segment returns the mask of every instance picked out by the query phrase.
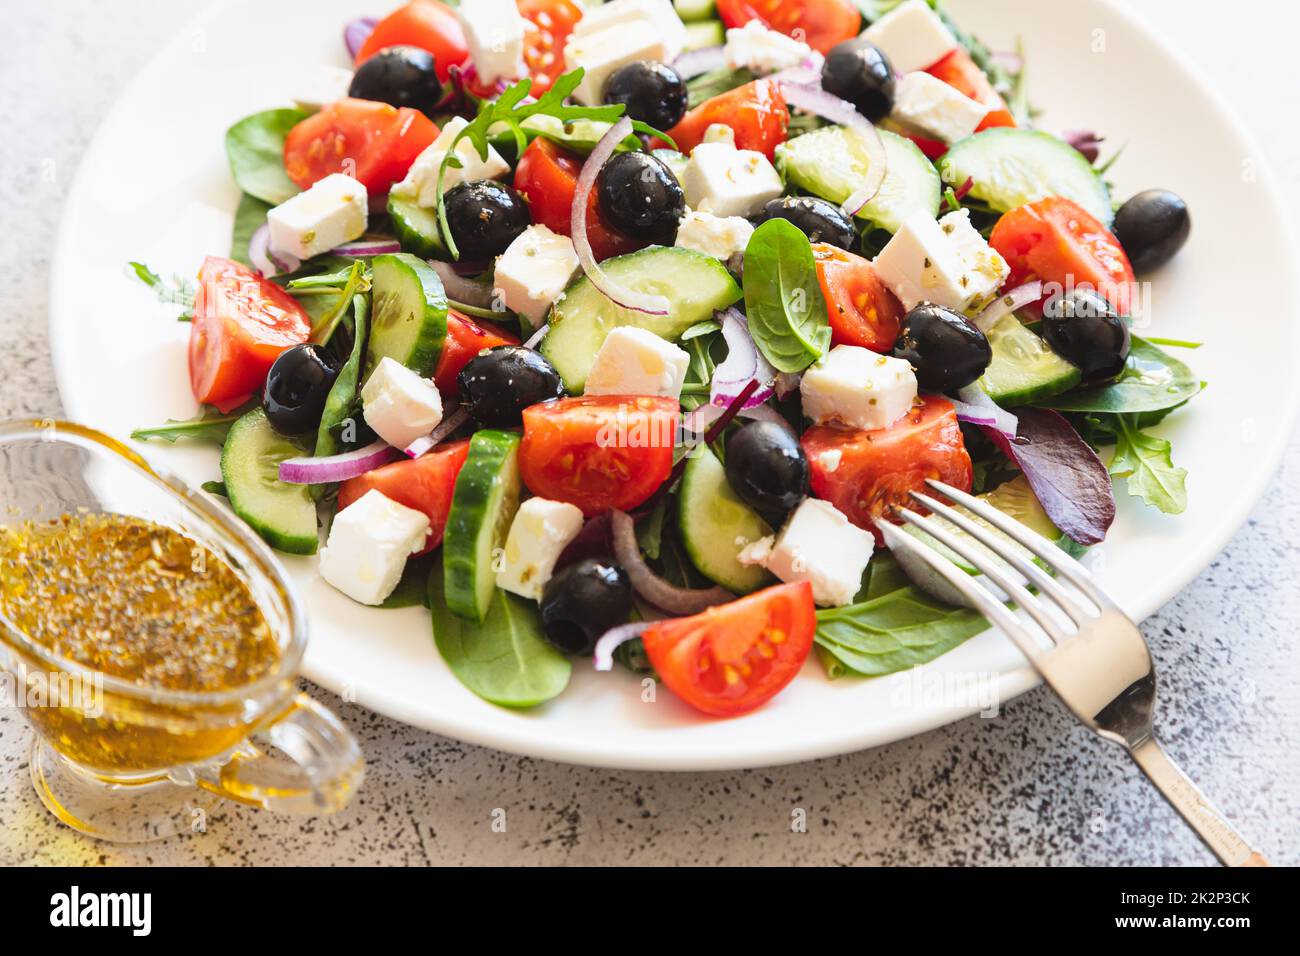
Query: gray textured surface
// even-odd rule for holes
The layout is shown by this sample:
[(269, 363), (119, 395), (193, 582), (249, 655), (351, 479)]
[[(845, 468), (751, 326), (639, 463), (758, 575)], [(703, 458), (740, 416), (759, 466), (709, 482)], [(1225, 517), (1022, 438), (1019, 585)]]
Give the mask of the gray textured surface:
[[(974, 719), (874, 751), (796, 766), (740, 773), (651, 774), (576, 768), (500, 754), (404, 727), (313, 689), (356, 731), (368, 756), (369, 780), (354, 806), (336, 818), (299, 821), (233, 808), (214, 817), (206, 834), (142, 848), (119, 848), (80, 838), (45, 814), (31, 789), (27, 767), (28, 730), (13, 711), (0, 712), (0, 863), (399, 864), (963, 864), (1187, 864), (1208, 862), (1208, 855), (1119, 753), (1089, 737), (1041, 690), (1011, 703), (996, 720)], [(1293, 446), (1276, 483), (1247, 525), (1195, 583), (1144, 625), (1163, 680), (1158, 727), (1176, 757), (1276, 863), (1300, 864), (1300, 649), (1300, 598), (1294, 586), (1300, 504), (1284, 490), (1300, 476), (1300, 446)], [(5, 103), (0, 129), (0, 417), (58, 412), (45, 332), (49, 256), (64, 193), (96, 121), (153, 46), (187, 19), (190, 5), (162, 0), (49, 0), (9, 11), (0, 77)], [(1176, 0), (1134, 2), (1205, 66), (1269, 146), (1267, 152), (1292, 191), (1300, 186), (1300, 138), (1271, 121), (1293, 113), (1284, 82), (1269, 79), (1269, 65), (1286, 61), (1295, 29), (1264, 31), (1248, 59), (1217, 58), (1226, 42), (1224, 17), (1189, 17)], [(792, 832), (793, 813), (806, 810), (807, 832)], [(491, 827), (496, 810), (505, 810), (505, 833)], [(1264, 0), (1237, 5), (1266, 10)]]

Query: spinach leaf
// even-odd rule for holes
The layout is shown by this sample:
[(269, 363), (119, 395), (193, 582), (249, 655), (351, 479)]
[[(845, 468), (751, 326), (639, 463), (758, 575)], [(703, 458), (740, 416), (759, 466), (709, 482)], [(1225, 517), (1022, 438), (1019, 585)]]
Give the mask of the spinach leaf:
[(1168, 440), (1144, 433), (1134, 416), (1119, 415), (1114, 418), (1117, 438), (1115, 455), (1109, 467), (1111, 476), (1128, 478), (1127, 486), (1130, 495), (1141, 497), (1145, 503), (1167, 514), (1179, 514), (1187, 507), (1186, 469), (1174, 466), (1172, 459), (1172, 446)]
[(1096, 388), (1075, 391), (1044, 400), (1038, 405), (1060, 411), (1119, 414), (1151, 412), (1174, 407), (1188, 401), (1203, 388), (1200, 379), (1183, 363), (1144, 339), (1133, 335), (1129, 358), (1125, 369), (1113, 383)]
[(782, 372), (792, 373), (802, 371), (827, 352), (831, 338), (826, 303), (818, 280), (813, 253), (807, 236), (786, 219), (771, 219), (756, 229), (745, 250), (743, 274), (744, 295), (750, 333), (759, 349), (773, 366)]
[(378, 607), (385, 609), (396, 609), (419, 606), (427, 606), (428, 596), (428, 579), (434, 559), (433, 554), (410, 558), (407, 562), (400, 580), (394, 591)]
[(252, 268), (253, 264), (249, 257), (249, 247), (252, 236), (266, 221), (266, 215), (272, 205), (247, 193), (241, 193), (240, 201), (235, 213), (232, 230), (230, 258)]
[(503, 590), (497, 590), (481, 625), (463, 621), (449, 611), (444, 598), (441, 556), (434, 561), (428, 578), (429, 602), (433, 620), (433, 635), (438, 651), (453, 673), (467, 688), (487, 701), (508, 707), (531, 707), (556, 697), (569, 683), (572, 663), (542, 638), (539, 613), (533, 603)]
[(309, 114), (291, 107), (260, 112), (241, 119), (228, 129), (225, 139), (226, 152), (233, 177), (243, 191), (273, 206), (278, 205), (300, 192), (299, 188), (288, 176), (284, 168), (283, 155), (285, 139), (289, 131)]
[(205, 406), (203, 412), (197, 417), (187, 420), (177, 420), (169, 419), (164, 425), (137, 429), (131, 432), (130, 438), (137, 440), (160, 440), (173, 443), (180, 439), (207, 441), (222, 445), (232, 424), (253, 406), (251, 402), (226, 415), (213, 408)]
[(314, 454), (317, 458), (336, 454), (339, 448), (339, 428), (353, 415), (360, 384), (359, 380), (361, 365), (365, 352), (367, 336), (369, 299), (364, 295), (356, 295), (353, 299), (353, 341), (351, 350), (327, 396), (318, 430)]

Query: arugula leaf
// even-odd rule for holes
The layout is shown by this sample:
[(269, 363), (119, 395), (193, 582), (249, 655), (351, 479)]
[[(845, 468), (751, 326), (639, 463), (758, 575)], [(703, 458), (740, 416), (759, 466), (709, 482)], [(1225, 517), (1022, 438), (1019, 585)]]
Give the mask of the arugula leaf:
[(273, 205), (247, 193), (241, 193), (240, 201), (235, 213), (232, 230), (230, 258), (252, 268), (253, 264), (249, 257), (249, 248), (252, 236), (266, 221), (266, 215)]
[(743, 283), (749, 330), (757, 346), (771, 364), (781, 372), (792, 373), (802, 371), (828, 351), (831, 336), (826, 303), (818, 280), (813, 253), (807, 236), (786, 219), (771, 219), (759, 226), (752, 235), (744, 254)]
[(1099, 387), (1075, 391), (1043, 400), (1037, 405), (1059, 411), (1122, 414), (1159, 411), (1181, 405), (1201, 391), (1202, 383), (1189, 367), (1143, 338), (1134, 335), (1126, 368), (1113, 383)]
[(313, 322), (311, 333), (311, 341), (321, 345), (327, 343), (337, 327), (344, 314), (360, 292), (364, 277), (364, 262), (358, 258), (352, 266), (346, 283), (338, 294), (334, 305), (322, 316)]
[(144, 263), (133, 261), (129, 261), (128, 266), (136, 277), (154, 290), (160, 302), (182, 305), (182, 310), (178, 317), (178, 321), (190, 321), (193, 316), (193, 308), (196, 290), (193, 281), (179, 275), (174, 275), (171, 281), (164, 280)]
[(169, 419), (164, 425), (137, 429), (131, 432), (131, 439), (146, 441), (159, 440), (174, 443), (178, 440), (183, 439), (210, 441), (219, 445), (223, 444), (230, 427), (251, 407), (252, 402), (226, 415), (213, 408), (206, 407), (200, 415), (188, 420), (179, 420)]
[(1132, 415), (1117, 415), (1114, 419), (1117, 438), (1115, 454), (1109, 467), (1110, 474), (1115, 477), (1128, 477), (1127, 485), (1130, 495), (1142, 498), (1145, 503), (1167, 514), (1179, 514), (1187, 508), (1187, 496), (1185, 481), (1187, 473), (1185, 468), (1175, 467), (1172, 460), (1172, 446), (1168, 440), (1144, 433)]
[(285, 172), (283, 156), (285, 139), (290, 130), (309, 115), (293, 107), (260, 112), (241, 119), (228, 129), (225, 139), (226, 153), (233, 177), (243, 191), (273, 206), (278, 205), (301, 191)]
[(715, 319), (706, 319), (691, 326), (684, 331), (679, 338), (680, 341), (688, 341), (697, 337), (721, 330), (721, 324)]
[(688, 96), (688, 108), (692, 109), (709, 99), (723, 94), (755, 80), (757, 76), (747, 68), (735, 68), (724, 67), (697, 75), (686, 81)]

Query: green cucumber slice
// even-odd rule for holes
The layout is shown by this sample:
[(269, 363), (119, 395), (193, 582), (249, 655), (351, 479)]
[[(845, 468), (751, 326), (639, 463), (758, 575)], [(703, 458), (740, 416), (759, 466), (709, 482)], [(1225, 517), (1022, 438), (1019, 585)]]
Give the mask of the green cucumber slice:
[(295, 554), (314, 554), (318, 545), (316, 506), (310, 492), (310, 486), (284, 483), (278, 479), (279, 465), (284, 460), (302, 455), (303, 451), (281, 436), (272, 428), (262, 408), (258, 407), (246, 413), (232, 425), (223, 446), (220, 465), (227, 496), (235, 513), (272, 546), (282, 551)]
[(720, 21), (712, 20), (704, 20), (699, 22), (689, 22), (685, 24), (686, 30), (686, 37), (683, 50), (687, 51), (712, 47), (722, 45), (725, 41), (725, 27)]
[(447, 330), (447, 302), (442, 284), (436, 273), (421, 259), (408, 253), (377, 255), (371, 260), (372, 282), (372, 314), (363, 383), (382, 358), (391, 357), (423, 376), (432, 376), (438, 363)]
[(494, 559), (504, 545), (508, 530), (519, 504), (521, 484), (518, 462), (519, 435), (490, 429), (477, 432), (471, 440), (468, 456), (456, 480), (443, 545), (443, 563), (445, 598), (449, 610), (464, 619), (482, 622), (497, 590)]
[(581, 393), (591, 366), (608, 332), (615, 327), (632, 326), (647, 329), (672, 342), (689, 327), (738, 301), (744, 293), (721, 261), (690, 249), (654, 246), (634, 253), (606, 260), (602, 265), (607, 274), (628, 289), (665, 296), (669, 303), (669, 315), (656, 316), (621, 308), (599, 291), (584, 275), (573, 282), (555, 302), (551, 311), (548, 332), (539, 349), (556, 368), (571, 393)]
[(387, 205), (387, 210), (396, 237), (404, 251), (424, 259), (433, 258), (448, 260), (450, 256), (441, 238), (435, 209), (420, 206), (412, 200), (398, 197), (390, 193)]
[(694, 21), (706, 20), (714, 16), (716, 11), (716, 0), (672, 0), (675, 10), (680, 19), (688, 24)]
[(1080, 383), (1082, 375), (1078, 368), (1054, 353), (1042, 338), (1027, 328), (1014, 314), (1004, 316), (991, 326), (986, 334), (992, 350), (992, 359), (979, 383), (994, 402), (1008, 408), (1024, 405), (1068, 391)]
[(774, 533), (769, 524), (738, 497), (727, 481), (724, 467), (708, 447), (702, 445), (690, 458), (684, 473), (679, 495), (678, 518), (679, 531), (688, 556), (699, 571), (712, 581), (738, 594), (747, 594), (764, 586), (773, 579), (764, 567), (743, 565), (737, 557), (741, 549), (750, 543)]
[[(776, 148), (776, 165), (788, 183), (834, 203), (841, 203), (848, 199), (865, 174), (866, 166), (851, 143), (843, 126), (829, 126), (800, 135)], [(920, 209), (933, 216), (940, 208), (942, 189), (939, 173), (916, 145), (907, 139), (885, 130), (879, 130), (887, 158), (887, 172), (878, 194), (858, 212), (857, 218), (866, 220), (876, 227), (894, 233), (908, 216)]]
[(1003, 127), (977, 133), (953, 145), (938, 163), (945, 182), (960, 184), (971, 178), (973, 185), (970, 195), (989, 204), (996, 211), (1005, 212), (1050, 196), (1060, 196), (1073, 200), (1109, 228), (1114, 217), (1109, 191), (1101, 174), (1072, 146), (1045, 132)]

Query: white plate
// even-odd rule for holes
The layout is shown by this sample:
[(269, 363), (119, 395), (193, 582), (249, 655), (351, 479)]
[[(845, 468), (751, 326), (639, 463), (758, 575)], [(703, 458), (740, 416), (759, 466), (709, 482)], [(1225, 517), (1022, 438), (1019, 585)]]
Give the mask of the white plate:
[[(1189, 468), (1190, 508), (1180, 517), (1163, 517), (1119, 490), (1119, 520), (1099, 556), (1104, 582), (1137, 619), (1152, 613), (1205, 567), (1239, 526), (1271, 477), (1293, 424), (1300, 336), (1293, 305), (1298, 282), (1281, 203), (1227, 109), (1154, 37), (1106, 2), (1047, 4), (1018, 0), (952, 0), (952, 12), (994, 48), (1010, 48), (1018, 32), (1026, 45), (1033, 102), (1046, 110), (1039, 124), (1049, 129), (1094, 128), (1128, 149), (1113, 171), (1120, 197), (1151, 185), (1172, 188), (1188, 199), (1196, 222), (1193, 237), (1181, 256), (1154, 279), (1150, 333), (1207, 343), (1186, 356), (1211, 387), (1165, 425), (1178, 463)], [(274, 3), (234, 0), (216, 5), (160, 50), (108, 115), (84, 158), (68, 202), (53, 265), (50, 324), (58, 382), (69, 416), (123, 437), (133, 428), (194, 414), (184, 362), (187, 326), (170, 322), (149, 291), (125, 275), (124, 262), (142, 259), (160, 272), (192, 274), (205, 253), (226, 254), (237, 193), (226, 167), (221, 135), (236, 118), (289, 101), (297, 80), (320, 62), (346, 63), (339, 36), (345, 19), (391, 6), (350, 0)], [(757, 713), (730, 721), (702, 720), (666, 691), (643, 703), (641, 684), (628, 674), (598, 675), (577, 660), (572, 685), (560, 699), (531, 712), (513, 712), (482, 702), (456, 682), (435, 651), (425, 610), (375, 611), (356, 606), (314, 576), (314, 559), (286, 559), (313, 617), (305, 670), (310, 679), (398, 720), (479, 744), (568, 762), (615, 767), (692, 770), (772, 765), (847, 752), (913, 735), (984, 708), (991, 692), (1003, 701), (1036, 683), (1023, 660), (996, 631), (980, 635), (921, 671), (873, 681), (828, 681), (813, 660), (790, 688)], [(212, 448), (149, 445), (143, 451), (196, 483), (217, 477), (217, 455)]]

